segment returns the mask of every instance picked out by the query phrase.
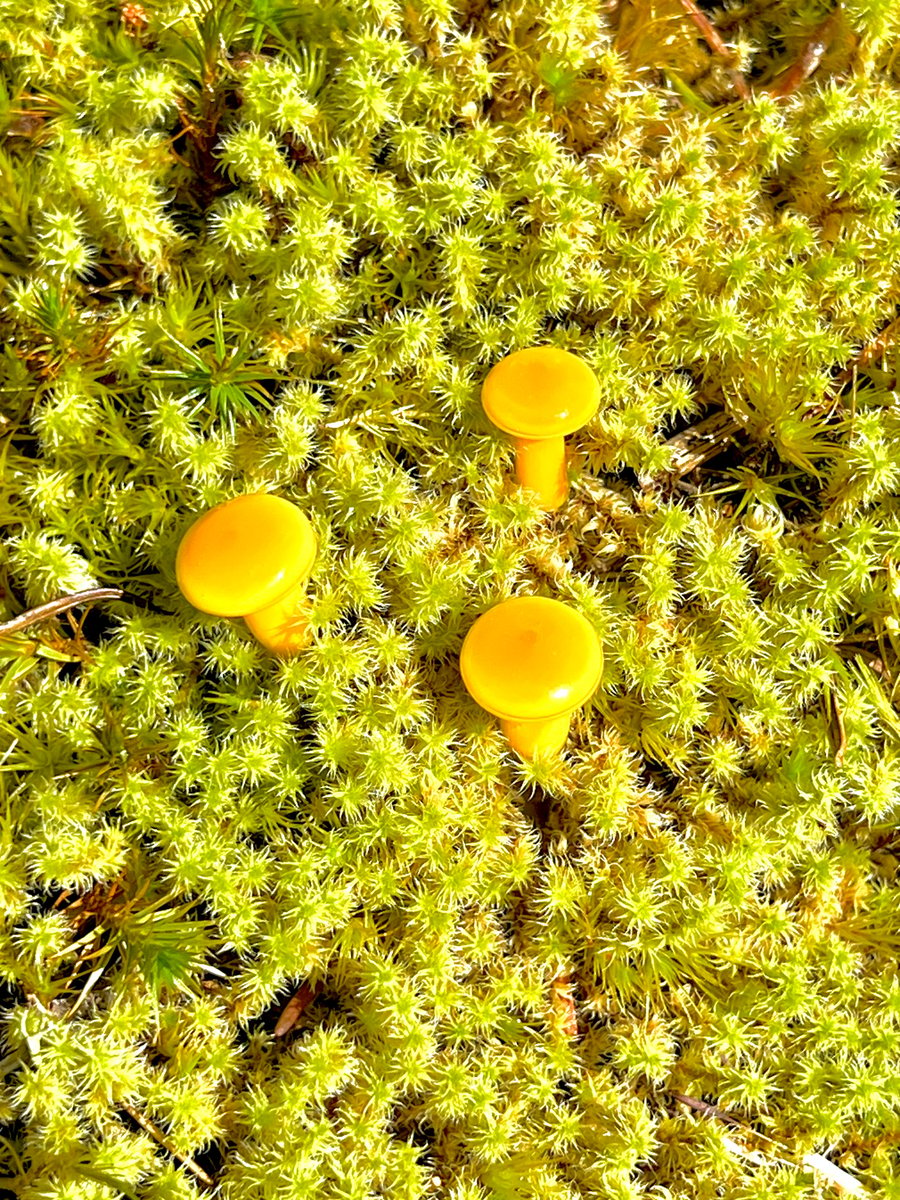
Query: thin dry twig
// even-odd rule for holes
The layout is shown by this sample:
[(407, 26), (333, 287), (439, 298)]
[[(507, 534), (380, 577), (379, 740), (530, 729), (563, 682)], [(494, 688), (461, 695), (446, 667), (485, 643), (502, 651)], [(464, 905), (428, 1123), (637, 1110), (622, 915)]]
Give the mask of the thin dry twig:
[[(842, 1192), (856, 1197), (867, 1198), (870, 1194), (857, 1179), (821, 1155), (812, 1153), (801, 1156), (801, 1164)], [(700, 1100), (677, 1093), (671, 1093), (675, 1099), (707, 1117), (717, 1119), (739, 1130), (749, 1137), (772, 1147), (777, 1151), (783, 1149), (774, 1140), (748, 1127), (726, 1112)], [(794, 1162), (772, 1151), (766, 1154), (743, 1145), (728, 1137), (725, 1142), (732, 1151), (761, 1165), (771, 1161), (788, 1166), (796, 1166)]]
[(733, 66), (734, 54), (730, 51), (716, 28), (698, 7), (694, 0), (680, 0), (682, 6), (706, 42), (712, 52), (728, 62), (728, 74), (740, 98), (745, 101), (751, 99), (751, 91), (742, 73)]
[(215, 1187), (215, 1182), (210, 1175), (191, 1158), (177, 1150), (171, 1141), (157, 1125), (138, 1110), (127, 1103), (121, 1103), (120, 1107), (140, 1126), (149, 1134), (169, 1153), (178, 1160), (205, 1186), (211, 1189)]
[(701, 1100), (678, 1093), (672, 1093), (674, 1099), (705, 1115), (719, 1119), (726, 1123), (738, 1128), (742, 1127), (740, 1121), (726, 1112)]
[(57, 615), (82, 604), (105, 599), (120, 599), (124, 594), (122, 590), (117, 588), (96, 588), (69, 595), (25, 611), (18, 616), (0, 625), (0, 637), (21, 631), (41, 621)]

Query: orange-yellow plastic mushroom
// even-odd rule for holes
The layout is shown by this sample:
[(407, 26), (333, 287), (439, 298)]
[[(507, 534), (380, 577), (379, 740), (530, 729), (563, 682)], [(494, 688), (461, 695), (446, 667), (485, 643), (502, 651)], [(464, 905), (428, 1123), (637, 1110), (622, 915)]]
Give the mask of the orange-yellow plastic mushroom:
[(245, 494), (215, 507), (198, 518), (182, 537), (176, 557), (176, 579), (185, 598), (203, 612), (226, 617), (243, 617), (254, 636), (273, 653), (288, 657), (303, 648), (309, 640), (309, 603), (305, 590), (319, 546), (311, 523), (299, 508), (283, 498), (266, 494)]
[(554, 753), (562, 748), (568, 738), (572, 714), (590, 698), (599, 683), (603, 666), (602, 648), (597, 633), (585, 617), (569, 605), (550, 598), (527, 596), (505, 600), (477, 618), (465, 637), (460, 656), (460, 671), (467, 690), (480, 706), (501, 719), (501, 728), (514, 749), (527, 760), (538, 751)]
[(516, 351), (503, 358), (490, 370), (482, 386), (482, 404), (491, 422), (515, 438), (517, 477), (522, 485), (538, 494), (542, 508), (551, 511), (565, 503), (568, 492), (564, 438), (591, 419), (598, 408), (600, 397), (599, 380), (587, 363), (571, 352), (552, 346), (538, 346)]

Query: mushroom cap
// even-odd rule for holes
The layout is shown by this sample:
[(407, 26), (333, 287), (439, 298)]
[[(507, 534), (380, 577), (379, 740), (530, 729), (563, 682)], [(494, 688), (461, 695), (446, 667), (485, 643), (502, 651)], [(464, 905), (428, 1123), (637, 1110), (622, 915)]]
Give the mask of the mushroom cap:
[(598, 378), (586, 362), (573, 353), (554, 346), (536, 346), (515, 351), (497, 362), (484, 380), (481, 396), (484, 409), (491, 421), (507, 433), (518, 437), (537, 439), (570, 434), (593, 418), (600, 401), (600, 388)]
[(466, 635), (460, 654), (460, 669), (466, 689), (482, 708), (505, 720), (540, 720), (560, 716), (579, 707), (591, 696), (600, 681), (603, 659), (599, 636), (585, 617), (567, 604), (545, 597), (525, 596), (504, 600), (477, 618)]
[(310, 574), (317, 550), (317, 539), (311, 523), (298, 507), (281, 497), (265, 494), (245, 494), (219, 505), (200, 516), (185, 533), (178, 548), (175, 567), (178, 586), (187, 600), (201, 611), (225, 617), (244, 616), (269, 606)]

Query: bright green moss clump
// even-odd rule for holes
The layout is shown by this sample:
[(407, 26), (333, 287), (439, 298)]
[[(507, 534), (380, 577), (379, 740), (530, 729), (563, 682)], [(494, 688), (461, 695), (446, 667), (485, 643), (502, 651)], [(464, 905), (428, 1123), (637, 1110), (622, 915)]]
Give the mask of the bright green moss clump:
[[(0, 638), (0, 973), (3, 985), (0, 1176), (19, 1200), (184, 1200), (215, 1187), (224, 1200), (800, 1200), (826, 1194), (804, 1155), (822, 1154), (883, 1200), (900, 1198), (900, 714), (900, 422), (892, 325), (900, 298), (898, 7), (890, 0), (846, 4), (812, 63), (828, 0), (709, 8), (732, 59), (711, 52), (681, 3), (600, 4), (592, 0), (443, 0), (117, 5), (0, 1), (0, 259), (1, 619), (87, 586), (123, 587), (125, 597)], [(463, 690), (456, 664), (462, 637), (479, 612), (507, 596), (535, 592), (573, 603), (602, 634), (606, 673), (562, 760), (522, 763)], [(195, 612), (175, 587), (174, 550), (199, 510), (257, 488), (299, 503), (321, 538), (312, 583), (314, 644), (292, 662), (270, 658), (241, 625)], [(599, 415), (579, 436), (569, 507), (545, 517), (511, 481), (513, 450), (480, 410), (480, 381), (503, 353), (545, 341), (576, 351), (600, 375)], [(715, 412), (735, 422), (725, 452), (686, 476), (673, 435)], [(718, 1105), (776, 1141), (755, 1161), (746, 1136), (684, 1107), (677, 1094)], [(811, 73), (777, 97), (767, 88), (806, 55)]]

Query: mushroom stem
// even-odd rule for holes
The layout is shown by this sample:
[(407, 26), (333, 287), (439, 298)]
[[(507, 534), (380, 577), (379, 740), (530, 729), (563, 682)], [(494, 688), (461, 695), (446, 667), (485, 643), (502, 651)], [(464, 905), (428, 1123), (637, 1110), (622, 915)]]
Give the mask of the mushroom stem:
[(542, 508), (549, 511), (559, 508), (566, 500), (568, 493), (568, 483), (566, 467), (565, 440), (562, 435), (547, 438), (535, 439), (518, 437), (515, 441), (516, 451), (516, 471), (519, 482), (539, 496)]
[(513, 748), (524, 758), (530, 760), (537, 751), (550, 754), (558, 752), (565, 744), (568, 738), (571, 722), (571, 712), (558, 717), (538, 720), (501, 720), (501, 729)]
[(309, 620), (310, 602), (306, 592), (306, 580), (303, 579), (283, 594), (277, 601), (253, 613), (245, 615), (244, 619), (251, 632), (270, 651), (283, 656), (289, 656), (300, 651), (308, 644), (310, 635)]

